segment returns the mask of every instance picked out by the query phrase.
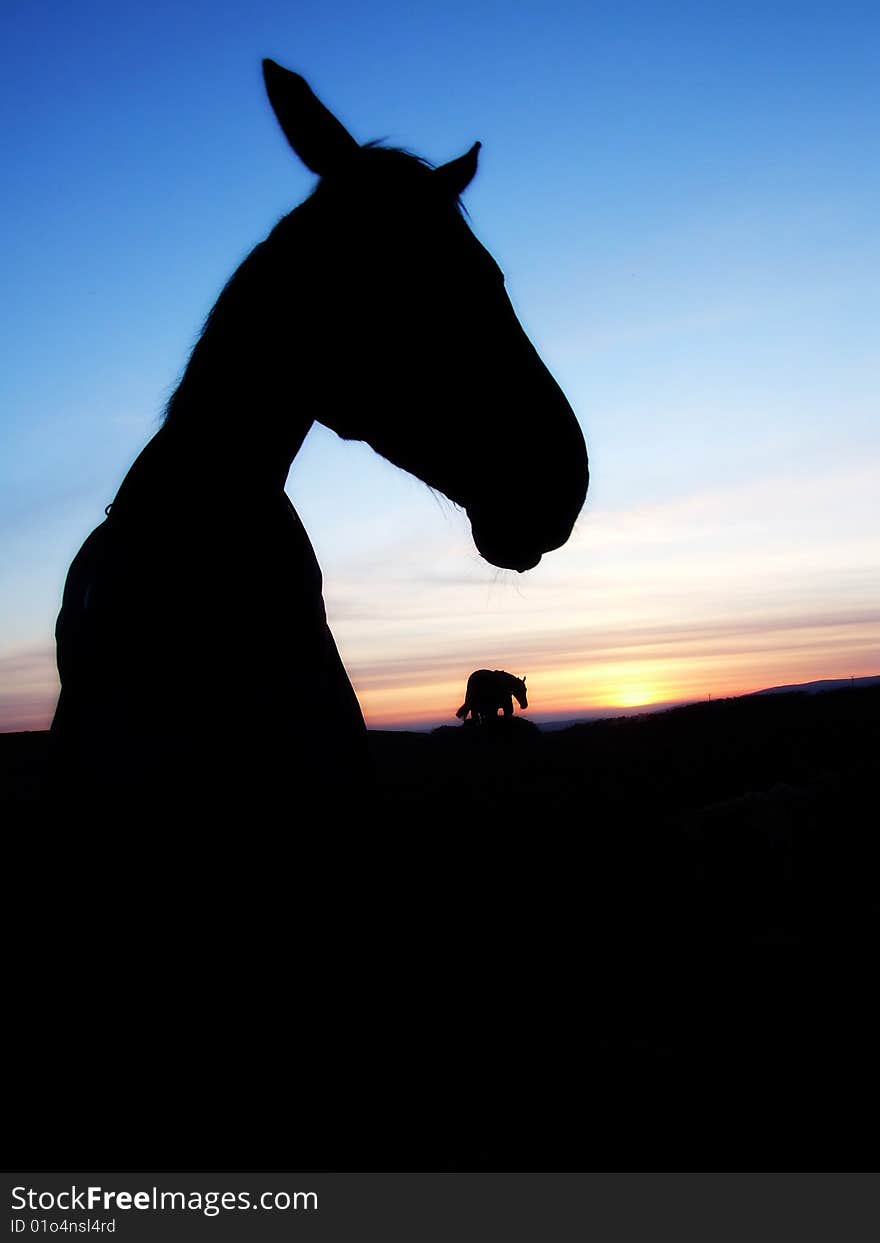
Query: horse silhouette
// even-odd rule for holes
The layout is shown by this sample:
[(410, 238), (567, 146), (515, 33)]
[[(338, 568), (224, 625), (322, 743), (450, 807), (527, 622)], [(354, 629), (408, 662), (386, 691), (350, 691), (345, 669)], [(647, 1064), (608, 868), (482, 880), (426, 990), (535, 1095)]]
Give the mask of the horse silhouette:
[(483, 723), (496, 718), (499, 709), (506, 718), (514, 714), (513, 697), (518, 701), (522, 710), (528, 707), (525, 678), (518, 678), (502, 670), (481, 669), (474, 672), (468, 678), (465, 701), (456, 713), (456, 717), (466, 722), (469, 713), (475, 723)]
[[(303, 786), (332, 793), (366, 772), (366, 734), (363, 716), (326, 621), (320, 567), (284, 487), (290, 466), (315, 419), (346, 439), (359, 439), (466, 510), (477, 549), (493, 565), (524, 572), (569, 538), (589, 483), (586, 450), (574, 412), (517, 321), (499, 267), (467, 226), (458, 198), (476, 173), (480, 144), (440, 167), (400, 150), (357, 142), (297, 75), (268, 60), (262, 64), (269, 101), (293, 152), (320, 178), (313, 194), (280, 221), (238, 268), (213, 306), (158, 431), (130, 467), (103, 521), (86, 540), (69, 569), (56, 630), (61, 692), (51, 731), (56, 794), (122, 808), (183, 793), (298, 798)], [(530, 478), (512, 507), (507, 484), (526, 459)]]

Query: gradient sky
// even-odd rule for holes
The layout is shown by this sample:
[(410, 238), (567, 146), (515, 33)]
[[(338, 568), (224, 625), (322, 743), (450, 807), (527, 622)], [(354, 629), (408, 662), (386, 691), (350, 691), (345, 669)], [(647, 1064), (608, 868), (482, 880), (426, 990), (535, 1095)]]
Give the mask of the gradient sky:
[[(591, 453), (592, 491), (572, 540), (526, 576), (494, 570), (475, 554), (465, 516), (371, 453), (316, 427), (287, 483), (323, 566), (329, 619), (370, 725), (451, 719), (471, 670), (485, 665), (527, 674), (535, 714), (732, 694), (782, 683), (880, 672), (878, 339), (880, 268), (880, 6), (871, 3), (718, 3), (402, 0), (300, 2), (5, 0), (0, 15), (4, 125), (2, 367), (0, 729), (47, 727), (57, 693), (52, 634), (67, 566), (156, 426), (206, 314), (236, 264), (315, 183), (288, 149), (263, 94), (259, 60), (267, 55), (302, 73), (360, 141), (381, 138), (442, 163), (482, 140), (480, 171), (465, 197), (475, 230), (501, 264), (521, 320), (580, 417)], [(510, 504), (528, 484), (527, 453)]]

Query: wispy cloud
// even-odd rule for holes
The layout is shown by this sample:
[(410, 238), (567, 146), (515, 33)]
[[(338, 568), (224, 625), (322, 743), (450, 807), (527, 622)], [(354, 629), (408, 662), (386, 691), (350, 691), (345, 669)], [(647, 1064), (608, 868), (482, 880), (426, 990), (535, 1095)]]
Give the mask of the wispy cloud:
[[(475, 562), (462, 574), (462, 547), (458, 540), (436, 541), (432, 573), (422, 572), (415, 551), (397, 545), (405, 565), (361, 564), (357, 576), (330, 583), (331, 614), (348, 666), (370, 720), (436, 718), (458, 699), (468, 672), (483, 665), (533, 673), (534, 694), (543, 700), (581, 706), (600, 704), (638, 682), (656, 699), (703, 693), (737, 693), (770, 683), (852, 672), (872, 672), (880, 663), (880, 606), (875, 577), (880, 548), (874, 515), (875, 463), (842, 464), (820, 476), (777, 474), (625, 509), (597, 509), (581, 522), (572, 542), (522, 579), (495, 581), (491, 567)], [(369, 581), (369, 610), (358, 606)]]

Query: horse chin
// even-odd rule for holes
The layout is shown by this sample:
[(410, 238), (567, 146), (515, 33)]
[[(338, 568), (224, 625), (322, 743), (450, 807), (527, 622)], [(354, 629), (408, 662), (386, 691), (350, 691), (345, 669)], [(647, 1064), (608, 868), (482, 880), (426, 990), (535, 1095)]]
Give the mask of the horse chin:
[(493, 566), (522, 573), (535, 568), (539, 563), (546, 549), (531, 535), (516, 513), (510, 514), (499, 522), (497, 516), (498, 506), (487, 507), (470, 504), (467, 508), (473, 541), (480, 555)]
[(493, 547), (492, 542), (479, 539), (474, 535), (474, 542), (480, 555), (491, 564), (499, 568), (511, 570), (522, 573), (534, 568), (540, 563), (542, 556), (541, 552), (524, 551), (501, 547)]
[(542, 554), (539, 553), (535, 555), (522, 558), (515, 558), (508, 557), (500, 559), (488, 558), (492, 564), (500, 568), (513, 570), (519, 573), (523, 573), (535, 568), (541, 562)]

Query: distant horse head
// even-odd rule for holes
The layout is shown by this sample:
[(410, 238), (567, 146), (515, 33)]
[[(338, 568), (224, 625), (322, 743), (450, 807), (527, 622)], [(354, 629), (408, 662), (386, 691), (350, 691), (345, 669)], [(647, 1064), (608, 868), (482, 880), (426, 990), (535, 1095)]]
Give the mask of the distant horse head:
[[(347, 439), (363, 439), (382, 455), (466, 509), (478, 551), (494, 565), (523, 572), (567, 540), (587, 494), (588, 472), (584, 441), (574, 413), (516, 319), (498, 265), (469, 229), (458, 200), (477, 170), (478, 142), (463, 156), (437, 168), (405, 152), (357, 143), (299, 76), (265, 60), (264, 75), (271, 105), (294, 152), (321, 180), (313, 196), (274, 230), (279, 243), (297, 220), (296, 277), (308, 290), (308, 313), (296, 322), (311, 362), (316, 418)], [(308, 217), (309, 245), (303, 249), (301, 227)]]
[(526, 674), (521, 678), (512, 678), (511, 692), (520, 704), (521, 709), (528, 709), (528, 703), (526, 689)]

